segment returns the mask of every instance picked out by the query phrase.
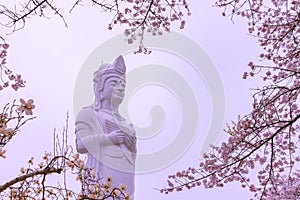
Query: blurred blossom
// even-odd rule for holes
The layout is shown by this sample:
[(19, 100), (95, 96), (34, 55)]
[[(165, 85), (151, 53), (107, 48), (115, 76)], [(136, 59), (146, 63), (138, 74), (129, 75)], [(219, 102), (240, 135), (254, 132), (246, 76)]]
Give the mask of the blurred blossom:
[(18, 110), (23, 112), (24, 110), (26, 115), (31, 115), (33, 114), (32, 111), (35, 107), (34, 103), (33, 105), (34, 101), (31, 99), (30, 99), (26, 102), (25, 100), (21, 98), (20, 101), (22, 105), (18, 108)]

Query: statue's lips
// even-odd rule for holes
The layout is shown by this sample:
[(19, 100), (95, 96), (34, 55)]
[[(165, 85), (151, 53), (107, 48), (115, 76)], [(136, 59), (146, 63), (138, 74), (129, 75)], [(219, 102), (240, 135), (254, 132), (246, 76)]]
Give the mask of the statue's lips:
[(114, 96), (121, 98), (122, 98), (126, 95), (122, 92), (116, 92), (115, 91)]

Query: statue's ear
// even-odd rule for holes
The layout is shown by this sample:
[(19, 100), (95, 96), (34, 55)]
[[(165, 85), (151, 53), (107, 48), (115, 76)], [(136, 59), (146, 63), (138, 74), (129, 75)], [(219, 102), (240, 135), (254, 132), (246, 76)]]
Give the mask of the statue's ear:
[(115, 70), (124, 75), (125, 75), (126, 71), (125, 61), (124, 60), (122, 55), (121, 55), (115, 59), (113, 63), (113, 66)]

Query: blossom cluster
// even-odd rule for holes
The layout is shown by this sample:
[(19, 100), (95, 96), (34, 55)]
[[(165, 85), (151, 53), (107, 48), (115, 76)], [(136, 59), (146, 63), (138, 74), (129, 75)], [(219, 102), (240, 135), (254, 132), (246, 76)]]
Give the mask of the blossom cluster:
[(11, 104), (6, 104), (3, 108), (2, 112), (0, 114), (0, 157), (5, 158), (5, 153), (7, 152), (3, 148), (19, 131), (22, 126), (30, 120), (34, 119), (35, 117), (30, 116), (33, 114), (32, 111), (35, 107), (34, 102), (31, 98), (27, 101), (21, 98), (20, 100), (20, 104), (19, 104), (15, 101), (10, 105)]
[(300, 137), (300, 110), (299, 106), (300, 98), (300, 73), (299, 66), (300, 50), (299, 46), (300, 38), (300, 1), (266, 0), (242, 0), (218, 0), (216, 5), (224, 9), (223, 16), (231, 16), (231, 20), (240, 15), (248, 21), (249, 33), (257, 38), (263, 52), (258, 56), (261, 64), (249, 63), (250, 71), (243, 74), (244, 80), (250, 76), (260, 75), (267, 84), (254, 90), (252, 109), (249, 114), (241, 117), (229, 124), (225, 130), (228, 134), (228, 139), (220, 144), (212, 147), (212, 151), (205, 154), (198, 167), (192, 167), (169, 176), (168, 186), (160, 192), (167, 193), (174, 191), (180, 191), (184, 188), (188, 189), (202, 185), (206, 188), (221, 187), (230, 182), (236, 181), (241, 183), (241, 188), (247, 188), (254, 193), (254, 198), (265, 200), (274, 199), (300, 199), (299, 189), (300, 179), (299, 173), (300, 165), (299, 147)]
[[(9, 199), (13, 200), (28, 199), (76, 199), (80, 200), (89, 199), (95, 199), (100, 200), (109, 199), (130, 200), (130, 197), (126, 189), (126, 185), (122, 184), (116, 187), (113, 183), (113, 177), (103, 177), (98, 177), (96, 173), (91, 169), (86, 167), (83, 160), (78, 153), (74, 153), (72, 146), (68, 144), (68, 138), (67, 140), (68, 130), (66, 124), (61, 135), (54, 132), (54, 152), (45, 152), (41, 161), (36, 162), (34, 157), (30, 158), (27, 163), (27, 167), (20, 167), (20, 174), (15, 178), (1, 185), (0, 186), (0, 199)], [(23, 103), (14, 110), (20, 113), (30, 114), (28, 110), (34, 109), (33, 100), (24, 101), (22, 98), (19, 102)], [(68, 183), (71, 177), (76, 177), (74, 178), (81, 186), (80, 190), (76, 191), (69, 187)], [(52, 179), (50, 178), (54, 178), (57, 185), (48, 183), (46, 180)], [(0, 149), (0, 156), (4, 156), (3, 150)]]
[(13, 74), (12, 70), (11, 70), (6, 66), (7, 60), (7, 53), (9, 46), (7, 43), (2, 43), (4, 44), (0, 44), (0, 90), (2, 90), (10, 86), (16, 91), (20, 88), (25, 86), (25, 82), (20, 74)]
[(224, 8), (224, 16), (230, 15), (233, 19), (236, 16), (240, 16), (244, 18), (248, 21), (248, 32), (258, 39), (259, 44), (262, 48), (262, 53), (258, 56), (261, 60), (266, 61), (267, 65), (263, 66), (257, 65), (252, 62), (248, 63), (251, 70), (250, 72), (245, 72), (243, 76), (245, 79), (248, 75), (253, 76), (265, 68), (265, 73), (263, 76), (264, 80), (271, 80), (275, 82), (280, 82), (281, 80), (289, 77), (295, 75), (299, 76), (299, 67), (300, 50), (299, 46), (300, 38), (300, 28), (299, 24), (300, 16), (300, 2), (295, 0), (290, 1), (278, 0), (264, 0), (256, 1), (252, 0), (248, 1), (247, 0), (239, 1), (219, 0), (216, 4), (220, 7)]
[(75, 153), (71, 159), (66, 160), (66, 166), (63, 168), (69, 168), (76, 176), (76, 181), (80, 182), (81, 186), (81, 191), (76, 196), (77, 199), (106, 199), (112, 197), (118, 199), (122, 199), (129, 200), (130, 198), (129, 194), (126, 191), (126, 187), (123, 183), (119, 187), (115, 187), (112, 185), (113, 177), (109, 176), (103, 181), (104, 177), (99, 177), (92, 169), (88, 168), (84, 165), (84, 161), (80, 158), (78, 153)]
[(117, 187), (113, 186), (113, 177), (109, 176), (104, 180), (101, 180), (105, 178), (98, 178), (94, 171), (90, 170), (92, 169), (85, 168), (83, 173), (78, 174), (76, 180), (80, 181), (81, 183), (81, 193), (77, 195), (79, 196), (76, 198), (83, 199), (109, 199), (107, 198), (111, 197), (114, 199), (130, 200), (130, 196), (128, 192), (125, 190), (127, 190), (126, 185), (122, 184), (121, 184)]
[(185, 18), (184, 20), (185, 15), (191, 15), (190, 9), (188, 4), (186, 0), (118, 0), (113, 4), (109, 4), (105, 1), (93, 0), (94, 5), (98, 6), (104, 11), (110, 11), (115, 12), (115, 15), (111, 21), (108, 25), (108, 29), (111, 30), (115, 25), (119, 24), (125, 26), (124, 34), (126, 38), (127, 43), (132, 44), (135, 40), (139, 40), (139, 45), (138, 49), (135, 53), (150, 53), (151, 51), (144, 46), (143, 41), (144, 35), (146, 31), (154, 36), (163, 34), (163, 32), (169, 32), (171, 28), (171, 24), (175, 22), (179, 22), (179, 28), (182, 29), (184, 28), (186, 23)]
[[(34, 158), (28, 159), (28, 167), (20, 167), (20, 173), (17, 179), (13, 179), (0, 187), (0, 197), (14, 200), (25, 199), (92, 199), (103, 200), (109, 198), (130, 200), (130, 196), (126, 191), (126, 187), (123, 183), (118, 187), (112, 187), (112, 177), (107, 177), (103, 184), (101, 184), (101, 180), (97, 179), (95, 173), (90, 169), (85, 167), (83, 160), (79, 158), (79, 155), (70, 151), (67, 156), (59, 155), (55, 155), (46, 152), (43, 157), (42, 161), (36, 164), (34, 162)], [(67, 172), (71, 172), (72, 176), (76, 175), (76, 180), (80, 182), (81, 186), (81, 191), (75, 191), (67, 187)], [(59, 178), (60, 182), (65, 184), (51, 185), (46, 184), (45, 178), (56, 173)]]
[[(254, 108), (252, 113), (240, 118), (225, 130), (229, 135), (228, 140), (219, 146), (212, 146), (213, 151), (209, 153), (204, 154), (203, 160), (198, 167), (186, 169), (170, 176), (168, 182), (168, 187), (161, 191), (167, 193), (177, 190), (180, 191), (184, 188), (190, 189), (190, 188), (202, 185), (206, 188), (221, 187), (230, 182), (236, 181), (241, 183), (241, 188), (247, 188), (252, 192), (254, 192), (257, 199), (296, 199), (300, 197), (298, 185), (300, 184), (299, 173), (299, 162), (300, 160), (298, 143), (300, 142), (300, 127), (298, 121), (300, 117), (300, 110), (295, 102), (299, 101), (298, 95), (299, 91), (294, 92), (287, 89), (276, 92), (277, 96), (272, 99), (265, 100), (276, 90), (274, 89), (265, 94), (258, 93), (261, 97), (260, 101), (254, 102), (253, 106)], [(287, 198), (292, 195), (295, 198)], [(274, 198), (279, 196), (283, 198)]]

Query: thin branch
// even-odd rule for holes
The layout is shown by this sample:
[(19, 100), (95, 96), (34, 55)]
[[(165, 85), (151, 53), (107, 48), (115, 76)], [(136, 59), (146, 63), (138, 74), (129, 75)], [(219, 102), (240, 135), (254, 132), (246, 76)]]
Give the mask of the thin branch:
[(11, 186), (19, 182), (25, 181), (26, 179), (34, 177), (38, 175), (42, 175), (56, 173), (60, 174), (62, 171), (62, 169), (58, 168), (50, 168), (48, 167), (38, 171), (23, 175), (20, 176), (11, 180), (6, 183), (2, 185), (0, 185), (0, 192), (2, 192)]

